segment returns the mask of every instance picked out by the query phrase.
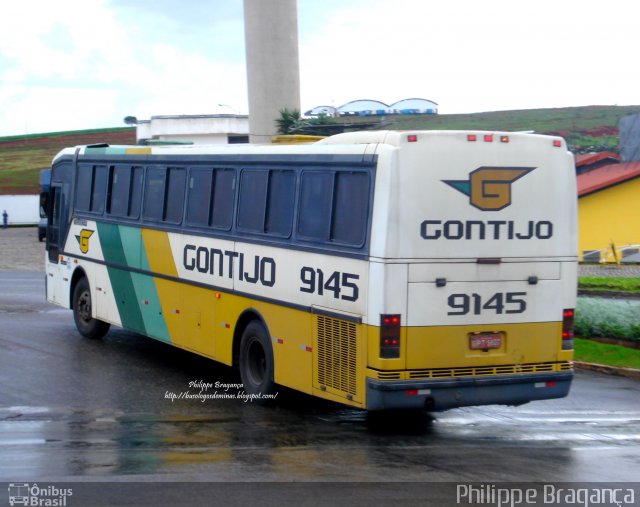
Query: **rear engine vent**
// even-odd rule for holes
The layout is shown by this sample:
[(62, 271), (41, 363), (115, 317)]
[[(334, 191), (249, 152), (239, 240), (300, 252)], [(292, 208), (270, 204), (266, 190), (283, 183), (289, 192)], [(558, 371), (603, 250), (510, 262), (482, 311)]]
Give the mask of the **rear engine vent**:
[(356, 367), (357, 355), (356, 324), (323, 316), (317, 316), (317, 335), (318, 339), (317, 354), (317, 368), (319, 384), (342, 392), (355, 397), (356, 393)]

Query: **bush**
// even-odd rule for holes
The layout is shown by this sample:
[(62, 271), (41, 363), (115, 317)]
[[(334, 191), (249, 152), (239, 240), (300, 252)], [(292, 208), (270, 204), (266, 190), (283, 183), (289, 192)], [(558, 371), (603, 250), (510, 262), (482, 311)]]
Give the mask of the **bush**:
[(599, 337), (633, 340), (640, 340), (640, 302), (636, 301), (580, 297), (577, 303), (575, 318), (575, 334), (584, 338)]

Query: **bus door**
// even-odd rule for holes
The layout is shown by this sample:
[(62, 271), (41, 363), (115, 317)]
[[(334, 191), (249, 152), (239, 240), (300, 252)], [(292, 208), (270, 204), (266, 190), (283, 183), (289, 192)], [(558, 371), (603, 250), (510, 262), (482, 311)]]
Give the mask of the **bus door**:
[(60, 242), (60, 218), (61, 212), (60, 208), (62, 194), (60, 185), (52, 185), (49, 192), (47, 220), (48, 218), (46, 249), (48, 253), (49, 262), (57, 264), (59, 253), (62, 249)]
[[(47, 298), (64, 305), (69, 305), (68, 287), (62, 287), (62, 280), (67, 279), (67, 284), (70, 277), (62, 273), (63, 270), (70, 271), (70, 266), (64, 262), (62, 266), (59, 260), (60, 254), (64, 252), (67, 233), (69, 228), (71, 180), (71, 162), (64, 161), (55, 165), (52, 172), (52, 178), (47, 205), (47, 217), (48, 221), (46, 237), (46, 247), (48, 263), (47, 270)], [(59, 281), (53, 284), (52, 280)]]

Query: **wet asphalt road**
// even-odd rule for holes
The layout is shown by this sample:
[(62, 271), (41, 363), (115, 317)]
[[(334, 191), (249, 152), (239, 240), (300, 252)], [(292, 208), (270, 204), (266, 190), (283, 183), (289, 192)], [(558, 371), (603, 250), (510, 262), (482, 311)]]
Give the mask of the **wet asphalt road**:
[[(453, 410), (430, 417), (423, 415), (392, 414), (381, 418), (368, 418), (365, 413), (280, 390), (276, 406), (264, 407), (234, 399), (170, 400), (166, 393), (197, 392), (189, 382), (239, 384), (239, 377), (231, 369), (155, 341), (113, 328), (103, 340), (85, 340), (76, 333), (71, 312), (44, 302), (44, 273), (0, 271), (0, 481), (140, 480), (147, 481), (435, 481), (637, 481), (640, 476), (640, 381), (579, 372), (568, 399), (536, 402), (519, 407), (485, 407)], [(226, 394), (235, 395), (238, 389), (230, 387)], [(225, 392), (223, 387), (207, 391)]]

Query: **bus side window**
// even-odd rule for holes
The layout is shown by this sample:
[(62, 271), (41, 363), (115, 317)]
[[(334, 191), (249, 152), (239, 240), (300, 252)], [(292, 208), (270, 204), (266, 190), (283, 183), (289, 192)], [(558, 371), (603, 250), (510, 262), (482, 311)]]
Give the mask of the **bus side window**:
[(238, 228), (246, 231), (284, 237), (289, 237), (291, 232), (295, 194), (295, 175), (292, 170), (244, 170), (241, 175), (241, 180), (238, 219)]
[(362, 172), (337, 172), (334, 193), (334, 204), (331, 240), (337, 242), (355, 246), (361, 246), (365, 243), (369, 203), (369, 174)]
[(107, 175), (108, 171), (106, 166), (95, 166), (94, 169), (90, 211), (94, 213), (102, 214), (104, 210), (107, 185)]
[(327, 241), (329, 238), (329, 230), (331, 222), (331, 211), (333, 187), (333, 172), (306, 171), (302, 173), (298, 223), (298, 232), (301, 236), (318, 241)]
[(135, 219), (139, 218), (142, 200), (142, 194), (144, 170), (143, 167), (133, 166), (131, 175), (130, 194), (127, 217)]
[(75, 211), (89, 211), (91, 202), (93, 173), (93, 167), (89, 165), (83, 164), (78, 166), (76, 182), (76, 188)]
[(295, 175), (293, 171), (272, 170), (270, 173), (266, 215), (265, 232), (269, 234), (273, 234), (284, 237), (289, 237), (291, 233), (293, 217), (293, 212), (295, 196)]
[(213, 201), (211, 209), (210, 225), (214, 228), (228, 231), (232, 228), (235, 197), (235, 178), (236, 173), (234, 169), (216, 169), (213, 193)]
[(131, 179), (131, 167), (118, 165), (111, 168), (110, 175), (108, 198), (107, 209), (107, 213), (118, 216), (126, 216), (128, 209), (129, 195)]
[(148, 167), (146, 173), (144, 195), (143, 216), (145, 219), (159, 222), (162, 221), (164, 204), (165, 179), (166, 169), (161, 167)]
[(186, 171), (182, 168), (169, 168), (167, 172), (167, 178), (165, 196), (165, 205), (163, 221), (178, 224), (182, 222), (186, 179)]
[(237, 223), (238, 229), (253, 232), (263, 233), (264, 229), (266, 200), (269, 174), (267, 170), (244, 170), (241, 172), (239, 205)]
[(189, 176), (186, 217), (187, 224), (203, 227), (209, 225), (209, 220), (212, 190), (212, 180), (215, 173), (210, 169), (191, 169)]

